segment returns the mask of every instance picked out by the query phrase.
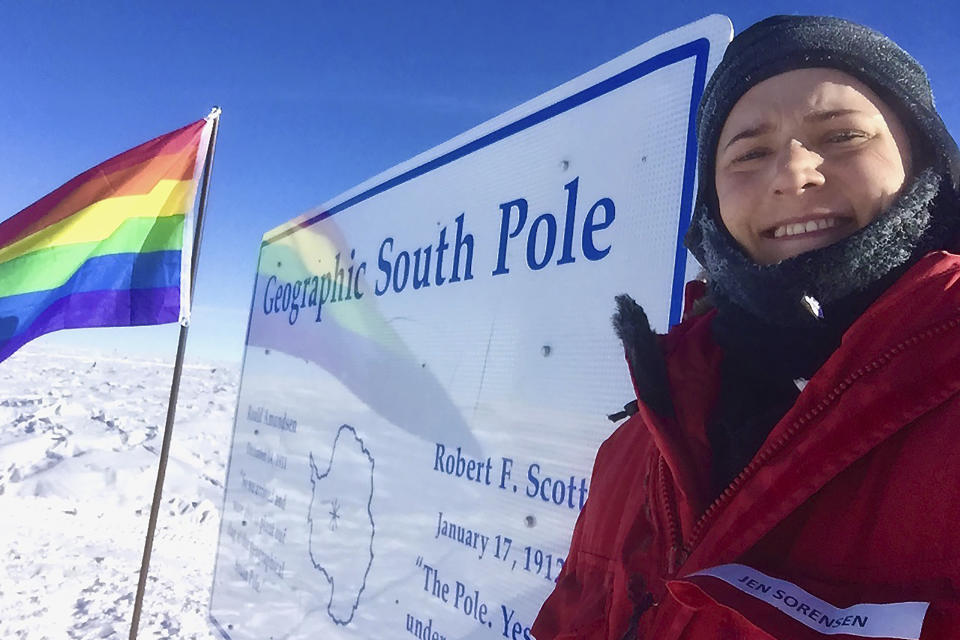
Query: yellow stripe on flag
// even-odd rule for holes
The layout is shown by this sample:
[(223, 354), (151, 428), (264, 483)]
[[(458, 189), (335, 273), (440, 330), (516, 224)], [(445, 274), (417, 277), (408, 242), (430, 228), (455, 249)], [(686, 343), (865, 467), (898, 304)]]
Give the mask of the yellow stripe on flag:
[(37, 250), (66, 245), (99, 241), (108, 237), (117, 230), (124, 221), (131, 218), (154, 218), (185, 214), (193, 193), (193, 182), (189, 180), (160, 180), (150, 192), (145, 194), (112, 197), (96, 202), (55, 224), (47, 227), (0, 250), (0, 264)]

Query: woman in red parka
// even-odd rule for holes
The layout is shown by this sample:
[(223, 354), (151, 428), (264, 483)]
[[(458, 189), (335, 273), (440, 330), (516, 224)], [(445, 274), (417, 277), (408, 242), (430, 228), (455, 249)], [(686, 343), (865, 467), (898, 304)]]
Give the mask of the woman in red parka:
[(705, 91), (698, 114), (700, 161), (697, 207), (686, 242), (705, 270), (707, 287), (689, 286), (687, 318), (665, 336), (654, 335), (641, 308), (622, 295), (616, 320), (638, 396), (635, 412), (602, 446), (596, 457), (590, 498), (579, 516), (565, 568), (532, 629), (536, 639), (653, 639), (960, 638), (960, 257), (954, 253), (960, 224), (960, 153), (937, 113), (923, 67), (888, 38), (860, 25), (831, 17), (777, 16), (758, 23), (735, 37)]

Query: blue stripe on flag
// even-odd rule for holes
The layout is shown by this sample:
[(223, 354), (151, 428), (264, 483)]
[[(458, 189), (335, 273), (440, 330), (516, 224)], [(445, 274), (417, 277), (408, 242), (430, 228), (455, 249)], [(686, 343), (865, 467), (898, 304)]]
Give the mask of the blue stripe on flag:
[(3, 331), (0, 340), (7, 338), (15, 332), (17, 327), (27, 327), (45, 309), (57, 300), (72, 293), (97, 291), (179, 287), (181, 264), (181, 251), (174, 250), (145, 253), (123, 253), (95, 257), (88, 260), (61, 286), (53, 289), (14, 295), (0, 298), (0, 327)]

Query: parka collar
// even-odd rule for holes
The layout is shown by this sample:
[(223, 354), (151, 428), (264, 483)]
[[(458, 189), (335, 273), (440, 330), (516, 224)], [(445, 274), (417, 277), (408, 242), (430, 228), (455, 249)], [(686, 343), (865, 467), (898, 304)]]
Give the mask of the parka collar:
[[(960, 311), (960, 256), (937, 250), (920, 259), (857, 320), (845, 334), (840, 347), (812, 377), (789, 412), (776, 424), (750, 464), (712, 506), (708, 503), (710, 454), (704, 427), (717, 393), (717, 377), (722, 353), (710, 338), (711, 313), (684, 321), (665, 336), (654, 336), (665, 373), (672, 414), (655, 411), (638, 389), (639, 410), (672, 475), (686, 551), (690, 554), (680, 573), (697, 570), (706, 558), (713, 563), (734, 561), (822, 487), (864, 455), (960, 390)], [(625, 350), (637, 386), (639, 363), (630, 361), (632, 354), (648, 353), (626, 344)]]

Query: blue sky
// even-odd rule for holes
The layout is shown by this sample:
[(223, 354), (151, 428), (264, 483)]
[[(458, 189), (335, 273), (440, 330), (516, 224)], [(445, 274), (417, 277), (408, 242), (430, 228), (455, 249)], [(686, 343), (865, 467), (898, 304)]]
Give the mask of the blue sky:
[[(0, 219), (12, 214), (92, 165), (139, 143), (205, 115), (214, 104), (224, 110), (200, 265), (189, 351), (190, 358), (240, 360), (260, 237), (265, 231), (388, 168), (627, 51), (658, 34), (715, 12), (729, 15), (737, 31), (772, 13), (826, 13), (861, 21), (890, 35), (928, 67), (940, 111), (955, 137), (960, 133), (960, 2), (767, 2), (634, 2), (235, 2), (227, 3), (33, 2), (5, 3), (0, 44)], [(40, 339), (50, 345), (95, 345), (137, 354), (174, 353), (176, 327), (65, 331)]]

